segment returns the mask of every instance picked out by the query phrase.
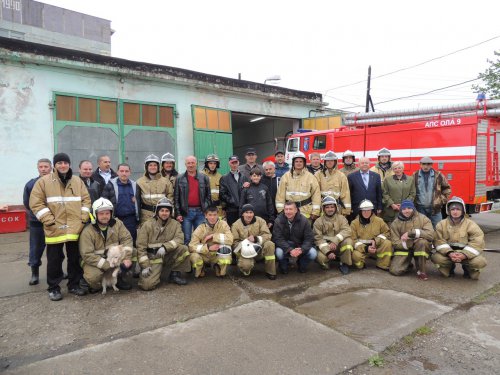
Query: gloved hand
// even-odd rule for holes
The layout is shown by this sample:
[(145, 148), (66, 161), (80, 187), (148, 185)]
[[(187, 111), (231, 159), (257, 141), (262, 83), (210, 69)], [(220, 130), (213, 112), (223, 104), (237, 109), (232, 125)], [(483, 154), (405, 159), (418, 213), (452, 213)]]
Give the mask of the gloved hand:
[(156, 258), (161, 258), (159, 257), (163, 258), (165, 256), (166, 252), (166, 250), (164, 246), (163, 246), (159, 248), (156, 253)]
[(141, 273), (143, 277), (147, 277), (151, 274), (152, 270), (151, 267), (146, 267), (148, 268), (143, 269)]

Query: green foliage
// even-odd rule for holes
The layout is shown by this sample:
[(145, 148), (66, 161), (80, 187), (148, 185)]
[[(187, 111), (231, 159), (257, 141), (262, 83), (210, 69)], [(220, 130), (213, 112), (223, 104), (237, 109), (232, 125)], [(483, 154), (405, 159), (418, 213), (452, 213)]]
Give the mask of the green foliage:
[(431, 333), (432, 331), (431, 327), (423, 326), (415, 330), (415, 333), (418, 335), (426, 335)]
[(383, 367), (384, 365), (384, 358), (377, 354), (369, 358), (369, 365), (372, 367)]
[(497, 57), (500, 56), (500, 50), (498, 51), (494, 51), (494, 55), (497, 56), (496, 61), (488, 59), (487, 61), (490, 65), (483, 73), (479, 73), (478, 77), (484, 82), (478, 85), (473, 85), (473, 90), (477, 93), (484, 92), (487, 98), (492, 99), (500, 99), (500, 58)]

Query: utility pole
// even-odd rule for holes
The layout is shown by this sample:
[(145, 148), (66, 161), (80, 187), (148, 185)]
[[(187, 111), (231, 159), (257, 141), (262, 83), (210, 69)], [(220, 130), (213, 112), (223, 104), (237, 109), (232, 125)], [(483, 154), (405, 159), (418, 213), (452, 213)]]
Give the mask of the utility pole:
[(370, 92), (371, 78), (371, 66), (369, 66), (368, 70), (367, 89), (366, 99), (365, 112), (368, 113), (369, 111), (370, 106), (371, 104), (372, 112), (375, 112), (373, 103)]

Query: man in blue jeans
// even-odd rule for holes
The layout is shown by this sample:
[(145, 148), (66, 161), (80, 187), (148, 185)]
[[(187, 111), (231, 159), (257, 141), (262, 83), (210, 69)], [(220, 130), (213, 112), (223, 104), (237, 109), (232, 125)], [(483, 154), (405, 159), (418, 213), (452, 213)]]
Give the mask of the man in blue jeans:
[(288, 272), (290, 258), (296, 259), (298, 270), (301, 274), (307, 272), (307, 267), (310, 262), (316, 259), (317, 255), (317, 250), (313, 247), (314, 241), (314, 234), (307, 218), (299, 212), (295, 202), (287, 201), (284, 206), (284, 210), (275, 221), (273, 232), (272, 239), (276, 246), (276, 255), (279, 269), (282, 274), (287, 274)]
[(210, 181), (206, 175), (197, 171), (197, 160), (195, 156), (188, 156), (185, 160), (186, 172), (178, 175), (175, 183), (174, 196), (174, 200), (176, 219), (181, 223), (184, 236), (184, 244), (188, 245), (191, 239), (192, 231), (196, 229), (205, 219), (204, 212), (211, 204), (211, 198)]

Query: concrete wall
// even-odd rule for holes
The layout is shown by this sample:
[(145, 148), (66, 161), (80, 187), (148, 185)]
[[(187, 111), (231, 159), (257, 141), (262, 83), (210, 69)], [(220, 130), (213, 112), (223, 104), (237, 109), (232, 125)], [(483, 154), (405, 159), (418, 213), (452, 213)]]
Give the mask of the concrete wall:
[[(36, 174), (36, 161), (42, 157), (52, 158), (54, 151), (53, 120), (53, 111), (49, 106), (54, 91), (86, 95), (175, 104), (179, 117), (177, 121), (177, 157), (180, 161), (186, 156), (193, 153), (193, 132), (191, 110), (191, 104), (224, 109), (233, 111), (271, 116), (297, 118), (307, 117), (308, 113), (316, 105), (304, 103), (282, 102), (245, 94), (231, 93), (190, 86), (183, 86), (163, 80), (149, 81), (126, 77), (121, 79), (115, 74), (84, 71), (75, 66), (75, 69), (22, 62), (20, 58), (16, 57), (17, 61), (5, 59), (0, 74), (0, 159), (0, 176), (2, 176), (2, 192), (0, 196), (0, 204), (19, 204), (22, 200), (22, 190), (25, 183)], [(263, 123), (259, 134), (265, 134), (266, 128)], [(77, 161), (73, 161), (73, 169), (77, 169)], [(263, 152), (271, 149), (269, 144)], [(118, 161), (112, 161), (114, 167)], [(184, 167), (178, 163), (182, 171)]]

